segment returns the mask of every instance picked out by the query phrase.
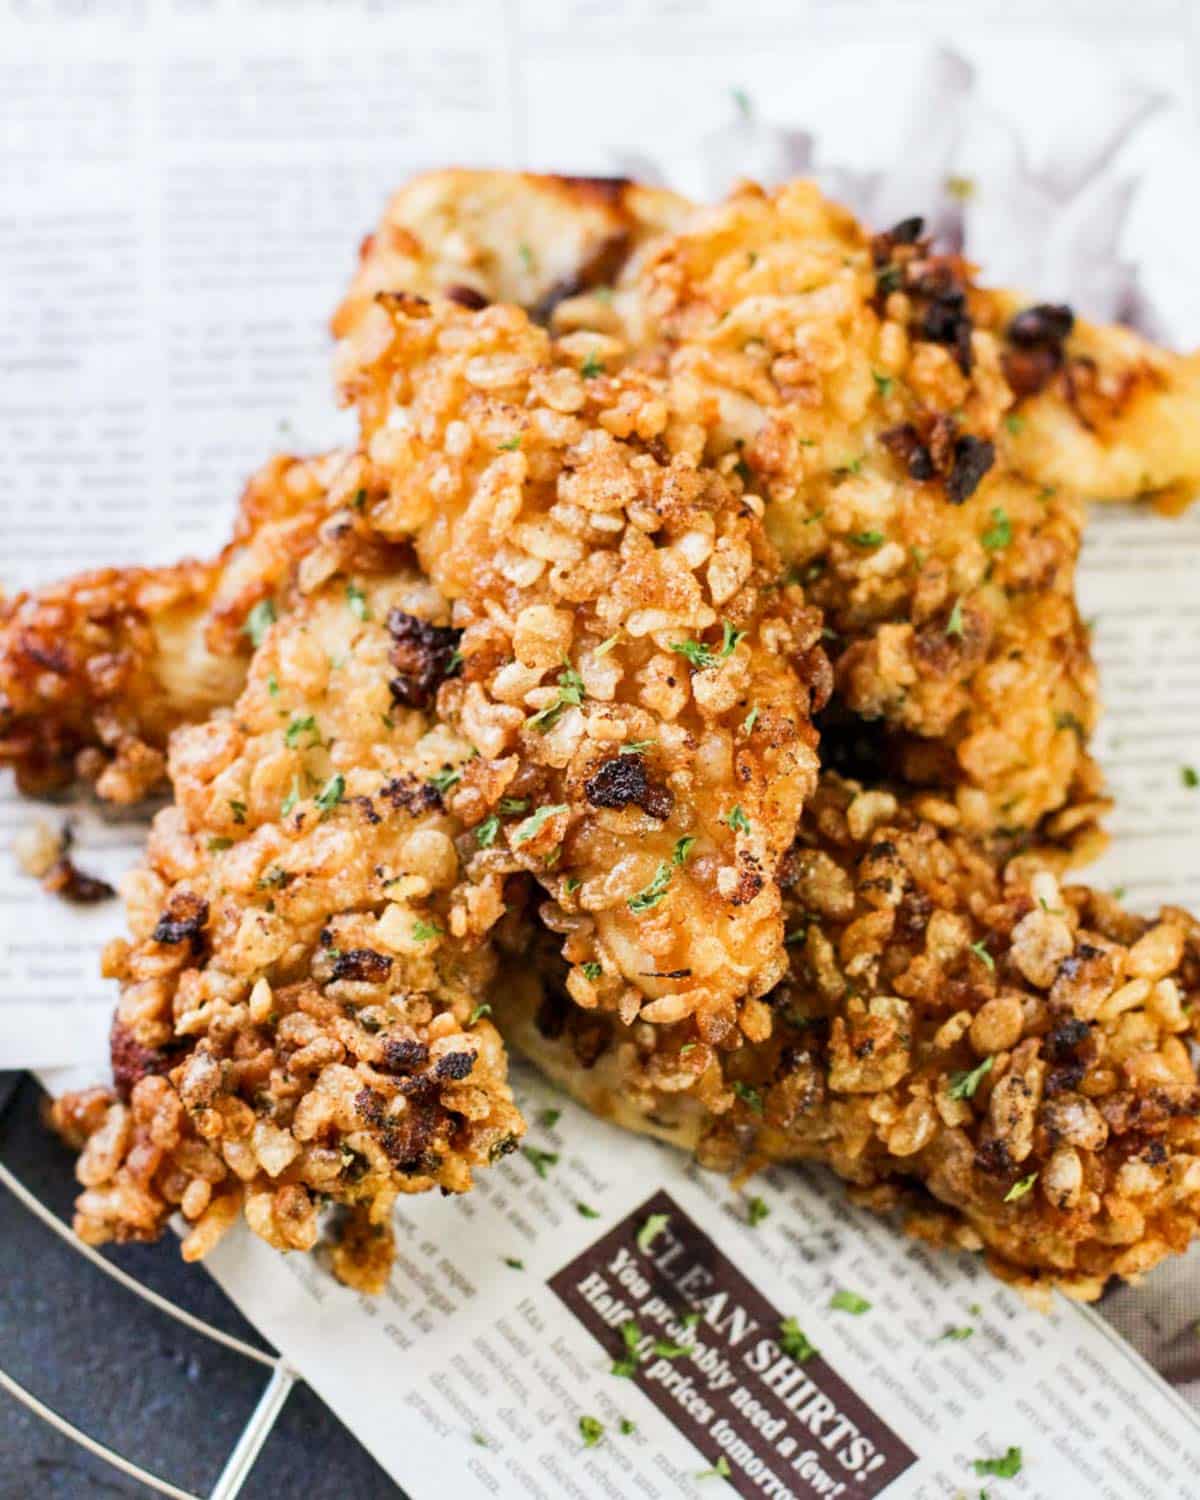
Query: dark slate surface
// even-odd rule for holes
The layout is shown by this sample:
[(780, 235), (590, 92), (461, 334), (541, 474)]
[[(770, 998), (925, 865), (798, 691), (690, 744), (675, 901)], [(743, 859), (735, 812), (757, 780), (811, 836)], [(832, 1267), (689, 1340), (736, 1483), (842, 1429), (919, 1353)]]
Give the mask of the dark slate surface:
[[(195, 1334), (100, 1273), (0, 1187), (0, 1364), (27, 1389), (70, 1421), (163, 1478), (203, 1497), (212, 1487), (270, 1375), (264, 1366)], [(296, 1385), (242, 1491), (251, 1500), (298, 1494), (308, 1500), (402, 1500), (402, 1493), (308, 1386)], [(55, 1433), (13, 1398), (0, 1391), (0, 1500), (143, 1499), (153, 1493)], [(74, 1194), (70, 1154), (39, 1125), (40, 1091), (32, 1079), (0, 1074), (0, 1159), (46, 1204), (67, 1219)], [(137, 1279), (207, 1321), (262, 1349), (269, 1349), (202, 1268), (185, 1265), (168, 1242), (158, 1246), (126, 1246), (105, 1253)]]

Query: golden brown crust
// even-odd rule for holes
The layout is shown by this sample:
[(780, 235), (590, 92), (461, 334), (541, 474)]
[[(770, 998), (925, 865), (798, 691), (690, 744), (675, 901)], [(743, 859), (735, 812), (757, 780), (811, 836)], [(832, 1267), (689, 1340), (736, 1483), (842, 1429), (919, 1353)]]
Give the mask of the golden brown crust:
[(980, 846), (921, 821), (890, 792), (868, 791), (826, 775), (785, 878), (791, 925), (791, 974), (769, 998), (776, 1027), (769, 1042), (721, 1057), (689, 1026), (650, 1029), (583, 1014), (568, 1001), (498, 986), (500, 1023), (507, 1037), (597, 1112), (694, 1150), (705, 1164), (735, 1171), (767, 1161), (816, 1160), (832, 1166), (871, 1208), (902, 1208), (910, 1231), (949, 1247), (984, 1249), (996, 1274), (1033, 1288), (1055, 1285), (1077, 1297), (1097, 1297), (1110, 1274), (1133, 1278), (1187, 1245), (1200, 1227), (1200, 1088), (1188, 1049), (1190, 1003), (1200, 988), (1200, 927), (1177, 908), (1150, 922), (1121, 911), (1108, 896), (1059, 883), (1036, 858), (1000, 861)]

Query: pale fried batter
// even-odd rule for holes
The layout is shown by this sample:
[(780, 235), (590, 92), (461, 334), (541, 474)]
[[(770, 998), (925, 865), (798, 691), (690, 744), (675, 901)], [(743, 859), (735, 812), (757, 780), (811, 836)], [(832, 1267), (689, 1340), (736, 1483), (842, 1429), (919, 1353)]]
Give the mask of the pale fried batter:
[(173, 566), (100, 570), (0, 603), (0, 765), (13, 765), (21, 789), (30, 793), (61, 785), (76, 775), (93, 782), (100, 797), (122, 804), (139, 800), (164, 777), (167, 738), (176, 725), (200, 722), (212, 709), (232, 704), (241, 688), (253, 642), (247, 627), (252, 610), (285, 582), (297, 557), (311, 547), (316, 527), (325, 515), (327, 480), (345, 461), (336, 453), (311, 461), (279, 456), (255, 474), (243, 494), (232, 541), (213, 562), (186, 561)]
[(1111, 1274), (1133, 1277), (1187, 1246), (1200, 1227), (1200, 1087), (1188, 1048), (1189, 1006), (1200, 991), (1200, 926), (1176, 908), (1149, 922), (1122, 912), (1111, 899), (1081, 887), (1065, 887), (1034, 859), (998, 864), (970, 842), (916, 818), (894, 795), (826, 775), (784, 876), (790, 917), (791, 974), (768, 998), (776, 1023), (771, 1042), (720, 1055), (689, 1025), (651, 1028), (581, 1011), (567, 1000), (500, 985), (504, 1034), (596, 1113), (693, 1149), (706, 1165), (739, 1172), (770, 1161), (812, 1160), (828, 1164), (851, 1184), (856, 1200), (878, 1210), (901, 1209), (908, 1230), (945, 1246), (985, 1251), (992, 1270), (1029, 1288), (1056, 1286), (1076, 1297), (1095, 1298)]

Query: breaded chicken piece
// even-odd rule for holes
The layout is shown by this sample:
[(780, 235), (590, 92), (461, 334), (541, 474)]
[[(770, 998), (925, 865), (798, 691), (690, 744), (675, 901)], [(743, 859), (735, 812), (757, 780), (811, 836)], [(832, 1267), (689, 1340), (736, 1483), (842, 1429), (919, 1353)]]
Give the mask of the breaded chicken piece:
[[(400, 619), (435, 643), (451, 636), (442, 602), (401, 553), (363, 535), (350, 510), (332, 517), (321, 545), (305, 557), (297, 594), (266, 633), (234, 710), (172, 736), (169, 767), (176, 803), (156, 817), (145, 863), (124, 888), (132, 940), (110, 944), (104, 971), (122, 984), (111, 1041), (118, 1097), (94, 1091), (57, 1102), (52, 1121), (82, 1149), (75, 1229), (87, 1242), (154, 1238), (177, 1208), (189, 1222), (184, 1257), (200, 1258), (239, 1215), (279, 1249), (309, 1249), (318, 1240), (318, 1197), (353, 1211), (349, 1234), (334, 1257), (342, 1279), (377, 1289), (390, 1261), (390, 1207), (399, 1192), (467, 1190), (475, 1168), (513, 1148), (523, 1126), (507, 1085), (505, 1052), (486, 1015), (494, 966), (487, 933), (505, 916), (504, 879), (512, 863), (483, 857), (468, 836), (473, 878), (460, 880), (461, 824), (445, 811), (442, 794), (471, 752), (466, 744), (396, 697), (391, 624)], [(447, 669), (450, 651), (427, 649), (421, 662), (426, 689)]]
[(649, 248), (606, 304), (584, 296), (559, 306), (556, 327), (595, 327), (624, 342), (626, 358), (668, 377), (674, 409), (704, 430), (705, 457), (765, 504), (768, 532), (828, 618), (840, 708), (880, 724), (892, 772), (949, 796), (956, 821), (966, 829), (1028, 828), (1064, 808), (1075, 826), (1095, 819), (1099, 778), (1083, 747), (1096, 715), (1095, 673), (1074, 597), (1074, 572), (1084, 512), (1078, 493), (1051, 489), (1021, 470), (1005, 418), (1012, 404), (1003, 338), (988, 324), (992, 303), (960, 259), (931, 254), (915, 221), (873, 238), (805, 182), (768, 195), (749, 187)]
[(231, 543), (211, 562), (186, 561), (169, 567), (101, 569), (0, 603), (0, 766), (12, 765), (22, 791), (36, 792), (62, 785), (76, 775), (94, 783), (98, 796), (119, 803), (136, 802), (163, 779), (168, 735), (178, 725), (198, 722), (215, 708), (229, 706), (239, 694), (266, 600), (286, 586), (296, 559), (312, 545), (316, 528), (324, 517), (327, 482), (345, 460), (335, 453), (314, 460), (275, 457), (253, 477), (243, 494)]
[(1200, 928), (1185, 912), (1168, 908), (1153, 922), (1124, 913), (1106, 895), (1068, 885), (1029, 857), (1000, 865), (970, 841), (922, 821), (893, 795), (825, 775), (785, 875), (790, 924), (791, 973), (768, 998), (777, 1022), (769, 1042), (720, 1055), (691, 1027), (622, 1026), (614, 1016), (579, 1009), (560, 989), (546, 998), (521, 983), (498, 985), (498, 1020), (507, 1039), (595, 1112), (691, 1149), (709, 1166), (741, 1172), (769, 1162), (818, 1161), (850, 1182), (854, 1200), (884, 1212), (899, 1208), (910, 1231), (943, 1246), (984, 1251), (994, 1272), (1029, 1289), (1056, 1287), (1083, 1300), (1098, 1297), (1110, 1275), (1134, 1277), (1187, 1246), (1200, 1227), (1200, 1087), (1188, 1048), (1190, 1006), (1200, 991)]
[(390, 199), (378, 228), (363, 241), (357, 273), (331, 324), (337, 338), (351, 334), (381, 292), (406, 292), (431, 298), (447, 297), (471, 308), (502, 301), (526, 308), (541, 322), (562, 299), (592, 287), (609, 285), (653, 237), (682, 225), (694, 206), (678, 194), (616, 178), (594, 178), (455, 169), (429, 172), (415, 177)]
[(387, 539), (413, 538), (420, 562), (461, 625), (462, 675), (442, 689), (438, 711), (480, 754), (468, 783), (486, 791), (489, 818), (516, 799), (521, 812), (480, 835), (506, 845), (554, 898), (546, 919), (564, 933), (574, 968), (569, 985), (581, 1004), (612, 1004), (627, 1018), (672, 1021), (694, 1012), (711, 1042), (736, 1045), (738, 1026), (755, 1037), (769, 1020), (752, 998), (771, 988), (786, 966), (776, 873), (817, 773), (811, 712), (824, 704), (830, 682), (817, 615), (788, 583), (761, 527), (762, 506), (698, 461), (704, 433), (674, 418), (666, 386), (645, 374), (605, 375), (606, 344), (593, 338), (556, 342), (512, 306), (469, 312), (451, 303), (386, 296), (343, 346), (341, 367), (346, 397), (358, 404), (367, 457), (365, 517)]

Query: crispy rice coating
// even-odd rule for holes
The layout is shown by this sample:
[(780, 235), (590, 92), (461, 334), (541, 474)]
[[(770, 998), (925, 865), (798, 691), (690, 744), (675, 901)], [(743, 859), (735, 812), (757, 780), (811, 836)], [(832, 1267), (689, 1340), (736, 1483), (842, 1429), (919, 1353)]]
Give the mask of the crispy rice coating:
[(648, 249), (606, 304), (589, 295), (560, 305), (555, 322), (565, 329), (592, 325), (623, 342), (628, 358), (668, 375), (674, 409), (705, 430), (705, 456), (750, 494), (765, 499), (767, 529), (811, 597), (827, 614), (840, 708), (879, 725), (875, 743), (893, 775), (952, 794), (961, 826), (975, 831), (1028, 827), (1065, 807), (1074, 826), (1095, 820), (1099, 777), (1083, 746), (1097, 711), (1095, 673), (1073, 590), (1084, 508), (1077, 492), (1047, 485), (1024, 468), (1006, 371), (1008, 327), (960, 257), (933, 255), (914, 221), (872, 238), (808, 184), (798, 183), (769, 196), (749, 187)]
[(354, 1211), (334, 1265), (357, 1285), (378, 1285), (389, 1261), (389, 1209), (398, 1192), (468, 1189), (473, 1169), (512, 1148), (523, 1127), (507, 1084), (505, 1050), (485, 1014), (495, 964), (485, 936), (505, 916), (504, 871), (486, 867), (460, 882), (459, 823), (445, 811), (441, 790), (470, 747), (391, 694), (393, 640), (386, 623), (398, 616), (449, 635), (443, 604), (402, 555), (361, 537), (348, 513), (334, 514), (302, 569), (299, 590), (256, 652), (244, 690), (233, 711), (176, 733), (169, 756), (176, 803), (156, 817), (145, 863), (124, 889), (132, 939), (109, 945), (104, 971), (122, 984), (111, 1043), (118, 1096), (95, 1092), (58, 1101), (53, 1123), (83, 1146), (75, 1228), (87, 1242), (154, 1238), (176, 1208), (189, 1220), (184, 1257), (203, 1256), (241, 1211), (254, 1230), (279, 1249), (309, 1249), (317, 1240), (319, 1199)]
[(173, 566), (98, 570), (0, 603), (0, 766), (12, 765), (22, 791), (39, 793), (76, 777), (93, 782), (98, 796), (121, 804), (139, 801), (164, 777), (167, 736), (177, 725), (199, 722), (215, 708), (230, 705), (241, 690), (252, 644), (245, 625), (253, 607), (281, 586), (296, 558), (311, 546), (317, 525), (324, 516), (326, 485), (344, 459), (336, 453), (312, 461), (279, 456), (262, 467), (244, 490), (231, 543), (211, 562), (186, 561)]
[[(521, 811), (492, 833), (546, 887), (575, 968), (569, 984), (581, 1004), (611, 1004), (628, 1017), (667, 1021), (695, 1012), (714, 1043), (732, 1034), (742, 1001), (769, 990), (785, 968), (777, 872), (817, 773), (811, 711), (823, 705), (830, 685), (818, 619), (796, 585), (781, 583), (781, 566), (761, 527), (761, 504), (698, 463), (703, 431), (674, 420), (662, 382), (638, 372), (606, 376), (595, 340), (554, 342), (514, 307), (469, 312), (450, 303), (387, 296), (342, 351), (346, 394), (358, 402), (372, 475), (366, 481), (365, 517), (384, 537), (412, 537), (427, 576), (454, 605), (464, 669), (439, 694), (439, 712), (480, 754), (471, 786), (488, 785), (488, 814), (516, 797)], [(763, 1024), (758, 1006), (739, 1013), (751, 1035)]]
[(1189, 1049), (1189, 1006), (1200, 989), (1200, 926), (1176, 908), (1150, 921), (1123, 912), (1110, 897), (1059, 880), (1032, 856), (1002, 865), (970, 841), (923, 821), (893, 795), (826, 775), (784, 875), (791, 926), (789, 975), (768, 998), (777, 1021), (770, 1042), (719, 1055), (689, 1025), (654, 1029), (579, 1010), (562, 992), (541, 1001), (531, 991), (499, 986), (505, 1035), (596, 1112), (687, 1146), (707, 1165), (742, 1172), (768, 1161), (825, 1162), (850, 1183), (855, 1200), (879, 1210), (899, 1209), (909, 1231), (945, 1246), (983, 1251), (996, 1274), (1030, 1288), (1057, 1286), (1075, 1297), (1095, 1298), (1111, 1275), (1134, 1277), (1188, 1244), (1200, 1224), (1200, 1088)]

